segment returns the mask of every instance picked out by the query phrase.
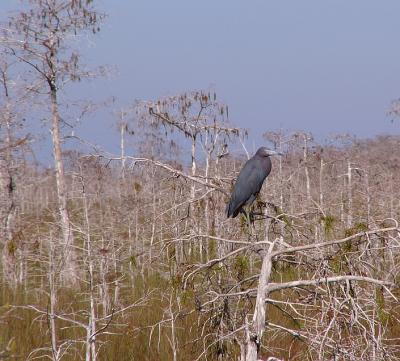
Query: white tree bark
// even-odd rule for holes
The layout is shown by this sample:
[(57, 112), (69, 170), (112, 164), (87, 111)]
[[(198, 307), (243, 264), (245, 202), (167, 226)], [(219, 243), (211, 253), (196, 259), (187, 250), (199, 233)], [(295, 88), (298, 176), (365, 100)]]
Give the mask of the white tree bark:
[(272, 265), (272, 257), (274, 245), (274, 242), (269, 242), (269, 236), (268, 236), (271, 219), (267, 217), (266, 222), (266, 231), (265, 242), (269, 243), (268, 249), (263, 249), (259, 251), (262, 254), (263, 260), (258, 283), (256, 302), (252, 323), (246, 329), (246, 352), (245, 361), (257, 361), (263, 334), (265, 330), (265, 325), (267, 317), (266, 312), (266, 305), (265, 301), (267, 296), (267, 287), (270, 278)]
[(49, 320), (49, 325), (51, 337), (51, 343), (52, 355), (53, 361), (59, 361), (59, 351), (57, 334), (56, 323), (57, 294), (56, 273), (56, 268), (55, 251), (54, 247), (55, 243), (53, 240), (50, 240), (49, 257), (49, 280), (50, 302), (50, 308), (48, 316)]
[(347, 197), (348, 201), (347, 220), (347, 226), (349, 229), (352, 225), (353, 220), (352, 213), (353, 202), (352, 197), (352, 169), (350, 161), (348, 161), (347, 168)]
[(311, 202), (311, 189), (309, 171), (308, 166), (307, 162), (308, 164), (308, 135), (306, 134), (304, 134), (304, 148), (303, 155), (305, 166), (304, 164), (305, 170), (306, 182), (307, 198), (308, 202)]
[(13, 228), (15, 212), (14, 188), (11, 169), (12, 163), (11, 138), (11, 115), (5, 74), (3, 74), (3, 85), (5, 89), (6, 99), (4, 109), (2, 110), (0, 128), (5, 129), (0, 134), (0, 146), (3, 150), (0, 150), (0, 243), (3, 247), (2, 254), (2, 260), (3, 276), (5, 280), (10, 286), (15, 287), (18, 282), (16, 259), (17, 246), (13, 240)]
[(77, 268), (75, 264), (75, 260), (73, 247), (74, 243), (74, 239), (69, 218), (67, 206), (67, 195), (63, 160), (62, 155), (60, 125), (60, 117), (58, 109), (57, 96), (57, 92), (55, 84), (53, 84), (50, 95), (51, 99), (52, 126), (51, 130), (53, 145), (53, 153), (55, 165), (56, 182), (58, 201), (58, 205), (60, 216), (60, 221), (63, 238), (63, 248), (64, 268), (61, 274), (62, 278), (69, 283), (77, 283)]

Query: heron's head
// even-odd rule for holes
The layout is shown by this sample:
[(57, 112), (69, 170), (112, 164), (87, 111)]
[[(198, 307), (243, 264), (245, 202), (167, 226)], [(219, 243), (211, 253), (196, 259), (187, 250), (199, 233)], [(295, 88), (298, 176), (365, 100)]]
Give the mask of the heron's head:
[(256, 155), (262, 157), (267, 157), (277, 155), (283, 155), (283, 154), (273, 150), (269, 149), (265, 147), (261, 147), (257, 150)]

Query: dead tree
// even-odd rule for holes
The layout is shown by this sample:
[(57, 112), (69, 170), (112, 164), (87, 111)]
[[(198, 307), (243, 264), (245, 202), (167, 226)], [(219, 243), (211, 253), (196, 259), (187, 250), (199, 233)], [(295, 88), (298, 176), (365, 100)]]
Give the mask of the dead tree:
[[(17, 129), (22, 128), (20, 119), (24, 111), (26, 98), (24, 92), (18, 94), (20, 89), (12, 77), (11, 64), (8, 59), (4, 54), (4, 58), (0, 59), (0, 245), (2, 245), (2, 256), (3, 274), (8, 284), (14, 287), (23, 278), (22, 274), (18, 274), (16, 269), (20, 245), (15, 235), (16, 231), (16, 214), (18, 206), (18, 202), (16, 194), (16, 190), (18, 167), (18, 159), (24, 146), (28, 140), (28, 136), (23, 137), (17, 134)], [(23, 134), (23, 130), (18, 133)]]
[[(154, 101), (142, 101), (137, 103), (135, 109), (137, 121), (140, 126), (146, 126), (160, 131), (159, 137), (168, 145), (169, 141), (190, 146), (190, 176), (192, 180), (202, 177), (205, 187), (197, 187), (198, 182), (192, 181), (190, 185), (190, 195), (187, 202), (187, 219), (191, 218), (191, 222), (196, 218), (194, 205), (199, 203), (203, 196), (204, 192), (213, 187), (210, 182), (212, 177), (215, 183), (220, 183), (216, 176), (210, 177), (211, 160), (215, 159), (217, 166), (219, 160), (228, 154), (228, 145), (237, 138), (248, 133), (244, 130), (229, 125), (228, 118), (228, 107), (219, 101), (215, 92), (199, 91), (193, 91), (174, 96), (164, 98)], [(205, 198), (206, 232), (211, 232), (211, 227), (209, 213), (209, 202), (211, 195)], [(205, 156), (205, 171), (203, 175), (199, 171), (199, 156), (196, 151), (200, 146)], [(201, 256), (208, 247), (203, 245), (203, 240), (199, 240), (199, 251)], [(192, 254), (192, 243), (189, 243), (188, 255)], [(163, 138), (161, 130), (166, 131)]]
[(77, 40), (77, 36), (99, 31), (99, 23), (103, 17), (94, 7), (92, 1), (56, 0), (49, 1), (37, 0), (27, 2), (28, 8), (9, 19), (9, 27), (5, 35), (7, 39), (4, 43), (6, 52), (28, 68), (33, 77), (28, 87), (29, 91), (38, 95), (45, 93), (49, 105), (50, 125), (49, 129), (52, 137), (54, 162), (60, 220), (60, 226), (63, 237), (63, 252), (65, 260), (65, 266), (62, 274), (64, 278), (70, 282), (76, 282), (77, 272), (73, 231), (71, 227), (67, 203), (68, 197), (62, 152), (63, 137), (61, 131), (64, 121), (60, 111), (60, 103), (59, 92), (67, 82), (79, 81), (84, 78), (92, 75), (81, 66), (79, 53), (71, 47), (71, 40)]

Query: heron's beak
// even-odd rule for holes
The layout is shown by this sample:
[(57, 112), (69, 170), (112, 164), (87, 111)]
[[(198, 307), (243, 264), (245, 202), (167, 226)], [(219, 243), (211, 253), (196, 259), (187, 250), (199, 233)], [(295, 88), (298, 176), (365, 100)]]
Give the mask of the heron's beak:
[(269, 151), (269, 155), (272, 156), (277, 156), (275, 155), (279, 156), (283, 156), (285, 154), (275, 151)]

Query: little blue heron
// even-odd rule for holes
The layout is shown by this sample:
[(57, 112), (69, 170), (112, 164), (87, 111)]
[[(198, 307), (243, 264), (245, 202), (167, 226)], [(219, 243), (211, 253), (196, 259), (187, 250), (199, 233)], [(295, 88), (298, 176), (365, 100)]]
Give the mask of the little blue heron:
[(254, 156), (247, 161), (241, 170), (234, 186), (230, 200), (226, 210), (228, 219), (230, 217), (235, 218), (239, 212), (244, 212), (243, 207), (245, 206), (249, 206), (253, 203), (261, 189), (264, 181), (271, 171), (272, 164), (270, 156), (277, 155), (282, 155), (282, 154), (264, 147), (260, 147), (257, 151)]

